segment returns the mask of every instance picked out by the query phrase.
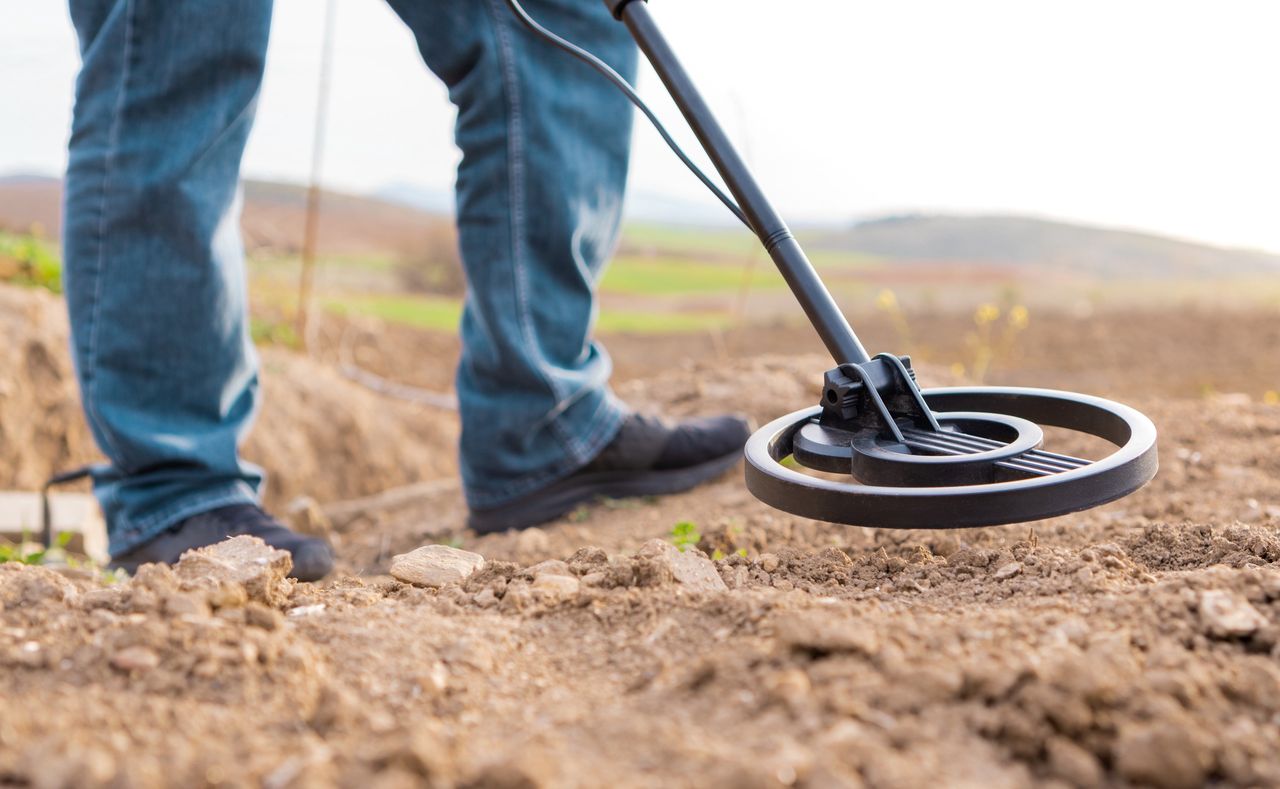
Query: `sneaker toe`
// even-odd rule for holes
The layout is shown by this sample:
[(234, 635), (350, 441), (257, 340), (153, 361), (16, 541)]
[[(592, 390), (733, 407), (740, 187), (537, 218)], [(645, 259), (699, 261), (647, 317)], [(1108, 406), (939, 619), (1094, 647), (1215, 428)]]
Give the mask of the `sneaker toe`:
[(315, 539), (304, 539), (289, 548), (292, 555), (293, 567), (290, 576), (300, 581), (317, 581), (326, 576), (333, 569), (334, 559), (332, 551), (328, 544), (323, 541)]
[(750, 435), (749, 425), (745, 419), (733, 414), (692, 419), (681, 422), (672, 433), (654, 468), (665, 469), (682, 468), (701, 464), (741, 450)]

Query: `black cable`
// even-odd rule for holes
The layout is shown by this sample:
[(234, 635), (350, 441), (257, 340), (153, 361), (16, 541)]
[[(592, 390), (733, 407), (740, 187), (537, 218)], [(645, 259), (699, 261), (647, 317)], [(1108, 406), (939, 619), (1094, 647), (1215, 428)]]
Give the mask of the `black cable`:
[(515, 15), (529, 30), (558, 48), (585, 62), (603, 75), (611, 82), (645, 115), (671, 149), (689, 169), (748, 229), (752, 229), (750, 223), (738, 205), (707, 176), (685, 153), (646, 104), (638, 95), (630, 84), (609, 65), (593, 54), (564, 39), (542, 26), (528, 14), (518, 0), (505, 0)]

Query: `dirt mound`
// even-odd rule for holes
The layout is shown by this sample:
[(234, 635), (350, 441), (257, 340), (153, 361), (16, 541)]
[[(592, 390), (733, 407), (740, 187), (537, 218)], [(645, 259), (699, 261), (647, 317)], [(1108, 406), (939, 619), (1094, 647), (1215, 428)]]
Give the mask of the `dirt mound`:
[[(451, 465), (452, 419), (383, 400), (305, 358), (266, 355), (267, 408), (249, 454), (267, 462), (285, 488), (335, 496), (440, 473), (440, 479), (374, 502), (329, 508), (343, 572), (321, 585), (288, 583), (280, 554), (241, 539), (188, 556), (175, 569), (149, 568), (113, 585), (85, 570), (0, 565), (0, 673), (7, 678), (0, 727), (0, 783), (42, 786), (233, 784), (271, 786), (714, 786), (733, 787), (1114, 786), (1265, 786), (1280, 780), (1280, 467), (1280, 408), (1243, 397), (1136, 401), (1160, 428), (1162, 470), (1146, 489), (1100, 509), (1031, 524), (974, 530), (872, 531), (790, 517), (754, 501), (735, 472), (693, 492), (657, 499), (594, 503), (540, 529), (481, 536), (468, 532)], [(820, 358), (755, 357), (728, 364), (677, 363), (617, 387), (631, 404), (677, 415), (738, 409), (761, 421), (813, 402)], [(0, 398), (5, 437), (34, 429), (20, 420), (38, 402), (68, 421), (47, 423), (50, 457), (87, 453), (64, 354), (65, 330), (56, 301), (1, 291), (31, 313), (2, 352), (20, 374)], [(435, 541), (482, 554), (455, 578), (438, 588), (413, 586), (386, 576), (393, 557)], [(39, 374), (61, 395), (39, 402), (30, 383)], [(668, 543), (678, 522), (689, 545), (683, 553)], [(27, 457), (37, 481), (49, 459)], [(440, 547), (418, 554), (422, 562), (451, 552)], [(20, 455), (5, 443), (4, 469)]]
[[(266, 467), (269, 475), (267, 503), (278, 508), (302, 494), (323, 502), (374, 493), (397, 485), (455, 475), (457, 425), (453, 415), (385, 398), (349, 381), (333, 369), (291, 353), (266, 348), (263, 353), (263, 408), (244, 451), (247, 458)], [(62, 300), (47, 293), (0, 285), (0, 371), (0, 486), (5, 488), (37, 489), (54, 471), (100, 458), (82, 414), (69, 353), (67, 320)]]

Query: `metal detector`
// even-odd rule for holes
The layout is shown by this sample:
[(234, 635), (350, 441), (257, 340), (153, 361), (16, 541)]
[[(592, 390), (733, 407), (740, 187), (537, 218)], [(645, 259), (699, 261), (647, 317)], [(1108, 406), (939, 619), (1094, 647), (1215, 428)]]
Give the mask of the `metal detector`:
[[(837, 365), (825, 373), (819, 404), (769, 422), (751, 437), (745, 449), (747, 486), (759, 500), (788, 513), (832, 522), (886, 528), (944, 528), (984, 526), (1040, 519), (1086, 509), (1123, 497), (1152, 479), (1157, 469), (1156, 428), (1146, 416), (1127, 406), (1098, 397), (1045, 389), (998, 387), (919, 388), (909, 357), (883, 353), (870, 357), (782, 218), (774, 210), (655, 23), (644, 0), (604, 0), (612, 15), (626, 26), (661, 79), (728, 188), (731, 199), (689, 160), (628, 83), (601, 60), (542, 27), (514, 0), (506, 0), (514, 13), (536, 34), (602, 72), (641, 109), (680, 158), (758, 237)], [(1115, 449), (1097, 460), (1046, 451), (1044, 425), (1102, 438)]]

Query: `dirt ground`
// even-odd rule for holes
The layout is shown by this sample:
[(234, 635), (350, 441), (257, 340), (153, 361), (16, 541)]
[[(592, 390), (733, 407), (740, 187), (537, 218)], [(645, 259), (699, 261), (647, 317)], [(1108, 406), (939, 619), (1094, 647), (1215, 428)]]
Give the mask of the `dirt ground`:
[[(1194, 333), (1173, 310), (1131, 322), (1109, 318), (1110, 339), (1140, 338), (1147, 347), (1095, 352), (1087, 372), (1069, 334), (1028, 332), (1019, 354), (991, 377), (1015, 384), (1048, 370), (1046, 384), (1122, 396), (1153, 418), (1161, 432), (1161, 471), (1153, 483), (1129, 498), (1086, 513), (1023, 525), (960, 531), (871, 531), (793, 518), (753, 501), (736, 471), (700, 490), (659, 500), (601, 503), (538, 530), (482, 537), (466, 532), (451, 456), (456, 427), (449, 412), (390, 400), (346, 381), (326, 363), (274, 352), (265, 355), (268, 402), (248, 453), (277, 474), (275, 502), (284, 509), (305, 491), (320, 503), (292, 509), (298, 526), (327, 533), (341, 555), (340, 573), (320, 584), (213, 582), (197, 560), (105, 587), (88, 571), (0, 566), (0, 785), (63, 786), (804, 786), (1263, 786), (1280, 784), (1280, 412), (1258, 394), (1278, 386), (1274, 345), (1236, 342), (1241, 320), (1274, 338), (1280, 315), (1201, 314)], [(12, 342), (0, 347), (0, 458), (9, 484), (31, 486), (50, 466), (93, 456), (77, 414), (56, 302), (0, 289), (0, 320)], [(661, 371), (624, 338), (613, 344), (624, 400), (677, 415), (739, 409), (760, 421), (809, 404), (825, 362), (803, 341), (729, 359), (697, 337)], [(478, 552), (488, 563), (464, 582), (431, 590), (386, 576), (393, 555), (439, 541)], [(694, 521), (724, 591), (683, 583), (652, 544), (680, 521)], [(447, 381), (448, 341), (441, 342), (417, 384)], [(1238, 371), (1207, 388), (1202, 364)], [(924, 367), (922, 380), (951, 384), (946, 367)], [(398, 494), (355, 500), (409, 482)], [(377, 369), (378, 353), (366, 350), (360, 362)]]

